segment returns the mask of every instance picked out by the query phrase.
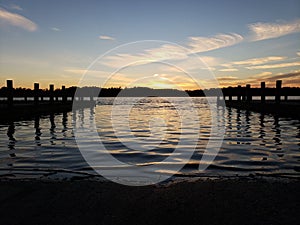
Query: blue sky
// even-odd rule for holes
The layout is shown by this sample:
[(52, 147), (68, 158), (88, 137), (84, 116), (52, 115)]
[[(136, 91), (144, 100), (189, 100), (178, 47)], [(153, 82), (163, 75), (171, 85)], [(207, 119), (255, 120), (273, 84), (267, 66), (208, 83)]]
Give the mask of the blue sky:
[[(22, 86), (31, 87), (33, 82), (40, 82), (43, 89), (53, 82), (56, 86), (64, 85), (77, 85), (85, 71), (96, 58), (111, 49), (125, 43), (143, 40), (159, 40), (173, 42), (182, 46), (193, 53), (197, 54), (218, 80), (221, 86), (244, 84), (248, 82), (256, 84), (263, 80), (272, 85), (277, 78), (283, 79), (284, 86), (299, 86), (300, 82), (300, 2), (291, 0), (283, 1), (167, 1), (112, 1), (80, 0), (68, 1), (24, 0), (20, 1), (2, 0), (0, 4), (0, 66), (1, 86), (5, 84), (5, 79), (15, 79), (15, 86)], [(103, 59), (100, 64), (91, 68), (93, 76), (91, 84), (102, 85), (111, 72), (134, 60), (152, 58), (158, 56), (157, 60), (175, 64), (188, 70), (201, 71), (204, 65), (199, 65), (176, 45), (163, 43), (156, 43), (152, 47), (148, 43), (141, 47), (134, 46), (122, 50), (123, 56), (118, 52)], [(151, 66), (143, 64), (132, 68), (120, 71), (107, 85), (126, 86), (143, 76), (151, 76), (151, 74), (190, 89), (195, 88), (191, 82), (183, 77), (182, 73), (171, 68), (163, 68), (156, 64)], [(211, 80), (203, 78), (204, 85), (209, 86)], [(175, 53), (180, 52), (180, 57)], [(160, 58), (162, 53), (164, 57)]]

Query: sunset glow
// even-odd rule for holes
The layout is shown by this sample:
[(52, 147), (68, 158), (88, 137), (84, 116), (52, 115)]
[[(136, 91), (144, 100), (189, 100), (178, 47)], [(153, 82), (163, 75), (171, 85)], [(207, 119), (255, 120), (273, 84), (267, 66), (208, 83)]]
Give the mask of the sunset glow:
[[(183, 76), (180, 68), (189, 68), (187, 73), (204, 70), (209, 70), (218, 80), (220, 87), (243, 85), (250, 83), (259, 85), (260, 81), (266, 81), (267, 85), (274, 85), (275, 79), (282, 79), (285, 86), (300, 86), (300, 26), (299, 1), (259, 1), (243, 3), (234, 1), (225, 2), (219, 1), (207, 2), (191, 1), (187, 3), (147, 3), (135, 2), (129, 6), (126, 2), (109, 2), (93, 1), (89, 4), (82, 0), (72, 3), (72, 7), (66, 2), (47, 1), (39, 2), (28, 0), (13, 2), (5, 0), (0, 4), (0, 28), (1, 34), (0, 45), (1, 49), (0, 58), (1, 64), (0, 71), (1, 81), (0, 86), (5, 86), (5, 79), (13, 79), (15, 87), (23, 87), (32, 88), (33, 82), (39, 82), (42, 89), (47, 88), (51, 82), (58, 88), (62, 85), (71, 86), (77, 86), (85, 73), (92, 73), (95, 79), (92, 84), (102, 84), (125, 87), (139, 79), (156, 74), (167, 74), (169, 80), (176, 83), (171, 85), (163, 81), (141, 84), (156, 88), (171, 88), (175, 87), (191, 89), (198, 89), (197, 85)], [(141, 52), (132, 49), (101, 59), (102, 67), (96, 71), (89, 70), (89, 66), (100, 56), (122, 44), (149, 39), (166, 41), (167, 42), (148, 47)], [(150, 69), (146, 67), (142, 70), (127, 72), (119, 71), (119, 79), (107, 82), (113, 70), (118, 70), (132, 62), (137, 62), (143, 64), (150, 64), (156, 61), (174, 63), (178, 68), (162, 68), (157, 64)], [(203, 63), (191, 63), (189, 58), (198, 56)], [(203, 83), (209, 86), (210, 80), (204, 78)], [(138, 13), (144, 8), (148, 8), (148, 12)]]

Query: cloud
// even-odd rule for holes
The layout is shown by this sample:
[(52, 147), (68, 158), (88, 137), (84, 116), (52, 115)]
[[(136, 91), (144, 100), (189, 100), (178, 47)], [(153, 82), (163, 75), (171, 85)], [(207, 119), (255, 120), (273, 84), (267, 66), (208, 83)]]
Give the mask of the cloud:
[(254, 58), (242, 61), (238, 61), (232, 62), (232, 64), (237, 65), (258, 65), (270, 62), (276, 61), (280, 61), (286, 59), (286, 57), (278, 56), (268, 56), (270, 57)]
[(271, 62), (282, 61), (286, 59), (288, 57), (278, 56), (267, 56), (269, 57), (253, 58), (249, 59), (240, 61), (234, 61), (229, 63), (221, 64), (221, 66), (226, 67), (225, 69), (221, 69), (218, 71), (225, 72), (229, 72), (238, 71), (238, 69), (234, 67), (237, 67), (246, 66), (245, 68), (249, 69), (253, 68), (254, 70), (255, 66), (265, 64)]
[(54, 31), (58, 32), (62, 30), (56, 27), (51, 27), (53, 28), (49, 28), (53, 31)]
[(188, 54), (187, 50), (182, 47), (175, 45), (167, 44), (165, 44), (157, 48), (154, 48), (145, 50), (145, 54), (142, 55), (143, 57), (154, 60), (162, 60), (175, 59), (173, 60), (183, 59), (187, 58), (187, 54)]
[(238, 77), (229, 76), (225, 76), (223, 77), (217, 77), (218, 81), (227, 81), (238, 80)]
[(220, 64), (220, 59), (215, 57), (207, 56), (200, 56), (199, 58), (209, 66), (215, 66)]
[(221, 69), (218, 71), (225, 72), (235, 72), (239, 70), (235, 68), (227, 68), (225, 69)]
[(112, 41), (116, 39), (114, 38), (113, 37), (104, 35), (100, 35), (99, 38), (99, 39), (104, 40), (111, 40)]
[(64, 70), (65, 72), (79, 75), (85, 75), (83, 74), (92, 75), (97, 75), (107, 77), (109, 74), (107, 72), (95, 70), (90, 70), (78, 68), (69, 68)]
[(300, 52), (295, 53), (299, 56), (300, 56)]
[(108, 66), (114, 68), (121, 68), (128, 65), (135, 64), (133, 65), (138, 65), (147, 64), (155, 62), (159, 62), (167, 60), (183, 60), (187, 58), (189, 52), (185, 49), (179, 46), (175, 45), (168, 44), (164, 44), (159, 47), (146, 49), (141, 53), (135, 54), (120, 53), (118, 54), (107, 56), (103, 59), (101, 63), (106, 66)]
[[(208, 51), (217, 49), (233, 45), (243, 40), (243, 37), (237, 34), (219, 34), (213, 37), (190, 37), (188, 42), (182, 47), (177, 45), (168, 44), (164, 44), (160, 46), (155, 48), (151, 48), (144, 50), (144, 52), (137, 54), (128, 54), (124, 53), (106, 57), (102, 64), (112, 67), (117, 68), (127, 65), (130, 63), (138, 61), (141, 63), (145, 64), (157, 61), (174, 60), (184, 60), (189, 58), (192, 53), (206, 52)], [(202, 60), (210, 66), (215, 59), (216, 58), (210, 57), (202, 57)]]
[(269, 64), (265, 65), (253, 66), (246, 67), (246, 68), (251, 70), (256, 69), (271, 69), (280, 68), (289, 67), (300, 66), (300, 62), (290, 62), (292, 63), (288, 63), (274, 64)]
[(9, 7), (10, 9), (15, 10), (21, 11), (24, 9), (18, 5), (14, 4), (11, 4)]
[(256, 74), (248, 78), (256, 78), (254, 79), (259, 78), (265, 78), (273, 74), (271, 73), (273, 72), (261, 72), (263, 73)]
[(296, 72), (292, 72), (283, 74), (279, 74), (273, 77), (271, 77), (265, 78), (268, 80), (272, 80), (274, 81), (280, 79), (284, 80), (285, 79), (289, 79), (300, 78), (300, 71), (294, 71)]
[(191, 51), (197, 53), (201, 52), (205, 52), (225, 47), (230, 46), (231, 46), (240, 42), (244, 39), (241, 35), (234, 33), (230, 33), (232, 34), (219, 34), (212, 37), (190, 37), (189, 40), (188, 46), (190, 47)]
[(251, 30), (253, 34), (252, 41), (256, 41), (268, 39), (276, 38), (290, 34), (300, 32), (300, 19), (295, 20), (295, 21), (287, 23), (261, 23), (261, 22), (248, 25), (249, 29)]
[(191, 73), (197, 72), (197, 73), (202, 70), (214, 71), (216, 69), (212, 66), (219, 65), (219, 58), (217, 58), (209, 56), (198, 56), (200, 57), (194, 56), (189, 56), (188, 58), (172, 63), (169, 64), (171, 65), (167, 67), (163, 67), (160, 69), (166, 72), (174, 74), (175, 73), (180, 73), (184, 72)]
[(145, 64), (153, 62), (153, 60), (151, 61), (149, 57), (144, 56), (141, 54), (133, 55), (135, 54), (128, 54), (118, 53), (120, 54), (110, 55), (105, 57), (101, 60), (101, 64), (107, 66), (111, 68), (115, 68), (119, 69), (132, 64), (137, 65)]
[(8, 24), (10, 25), (19, 27), (32, 32), (36, 30), (37, 30), (37, 25), (33, 22), (25, 17), (18, 14), (9, 12), (6, 10), (2, 8), (0, 8), (0, 21), (4, 23), (4, 24)]
[(273, 74), (270, 72), (265, 72), (253, 75), (248, 77), (244, 79), (241, 79), (237, 77), (225, 76), (227, 77), (219, 77), (217, 78), (220, 84), (220, 86), (226, 87), (227, 86), (235, 86), (240, 85), (251, 84), (252, 87), (260, 87), (260, 84), (263, 80), (270, 87), (274, 87), (275, 85), (276, 80), (282, 80), (283, 82), (283, 86), (291, 86), (295, 87), (300, 85), (300, 72), (299, 70), (297, 71), (292, 71), (288, 73), (285, 73)]

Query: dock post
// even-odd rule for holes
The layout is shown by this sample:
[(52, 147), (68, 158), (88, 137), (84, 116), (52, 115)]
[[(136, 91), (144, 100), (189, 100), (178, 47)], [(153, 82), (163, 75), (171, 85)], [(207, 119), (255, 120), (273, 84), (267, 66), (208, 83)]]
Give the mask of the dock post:
[(242, 101), (246, 101), (246, 89), (244, 88), (242, 88)]
[(265, 82), (261, 82), (261, 103), (264, 104), (265, 102), (265, 96), (266, 98), (265, 93)]
[(7, 80), (7, 103), (9, 108), (13, 107), (13, 80)]
[(237, 101), (240, 102), (241, 100), (241, 85), (238, 85), (237, 90)]
[(282, 81), (281, 80), (277, 80), (276, 83), (276, 90), (275, 101), (278, 105), (280, 102), (281, 95), (281, 91)]
[(54, 100), (54, 85), (52, 84), (49, 85), (50, 97), (50, 104), (53, 104)]
[(229, 87), (229, 95), (228, 99), (229, 97), (229, 102), (233, 101), (232, 100), (232, 94), (233, 90), (232, 92), (232, 87)]
[(66, 103), (66, 98), (67, 100), (65, 87), (63, 84), (62, 89), (62, 102), (65, 103)]
[(251, 85), (249, 84), (247, 84), (246, 87), (246, 99), (248, 103), (252, 101), (251, 89)]
[(39, 83), (34, 83), (34, 105), (38, 105), (39, 103)]

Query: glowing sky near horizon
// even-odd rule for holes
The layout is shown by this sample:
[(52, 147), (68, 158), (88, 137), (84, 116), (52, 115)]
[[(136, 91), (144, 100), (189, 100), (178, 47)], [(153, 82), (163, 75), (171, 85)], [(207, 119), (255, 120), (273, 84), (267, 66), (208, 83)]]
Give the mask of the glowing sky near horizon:
[[(47, 88), (50, 83), (57, 85), (77, 86), (82, 76), (94, 60), (106, 52), (120, 45), (141, 40), (161, 40), (178, 44), (193, 54), (188, 54), (176, 45), (161, 43), (145, 48), (143, 52), (138, 52), (134, 49), (102, 59), (102, 66), (87, 72), (94, 78), (89, 84), (94, 85), (119, 86), (123, 87), (135, 84), (159, 88), (179, 87), (185, 89), (199, 88), (179, 68), (188, 68), (187, 73), (208, 70), (217, 78), (221, 86), (226, 86), (250, 83), (259, 85), (259, 81), (266, 81), (268, 85), (273, 85), (276, 79), (282, 79), (284, 86), (300, 86), (300, 0), (230, 1), (113, 1), (81, 0), (70, 1), (62, 0), (42, 1), (28, 0), (0, 0), (0, 86), (5, 86), (5, 79), (13, 79), (15, 87), (32, 87), (33, 82), (39, 82), (42, 88)], [(148, 59), (167, 61), (177, 67), (164, 66), (154, 63)], [(119, 69), (134, 61), (144, 61), (143, 65), (136, 65), (131, 68)], [(210, 87), (211, 81), (203, 78), (202, 82), (204, 86)], [(118, 70), (113, 79), (107, 80), (111, 72)], [(198, 63), (193, 59), (195, 53), (203, 63)]]

